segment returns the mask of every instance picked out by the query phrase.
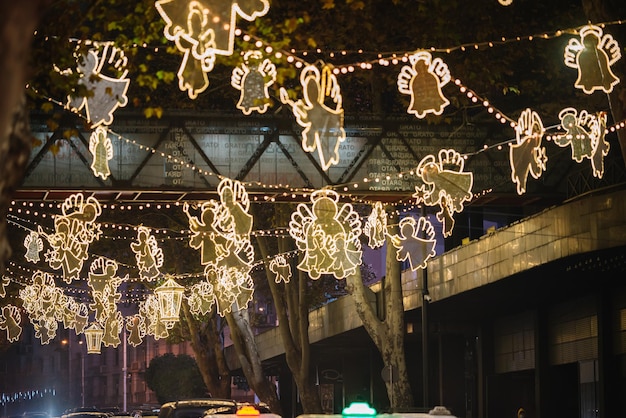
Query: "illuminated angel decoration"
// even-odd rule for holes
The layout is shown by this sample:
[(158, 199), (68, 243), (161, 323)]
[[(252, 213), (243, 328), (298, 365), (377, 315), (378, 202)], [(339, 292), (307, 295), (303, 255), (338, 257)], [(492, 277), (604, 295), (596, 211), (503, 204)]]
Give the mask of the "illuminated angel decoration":
[(0, 279), (0, 298), (4, 298), (6, 295), (6, 289), (7, 287), (10, 283), (10, 279), (4, 276), (1, 276)]
[(246, 190), (241, 182), (225, 178), (219, 184), (217, 189), (224, 212), (222, 229), (226, 231), (228, 238), (234, 241), (239, 248), (240, 242), (245, 242), (250, 241), (250, 235), (252, 230), (253, 218), (248, 212), (250, 207), (250, 201)]
[(525, 109), (520, 116), (517, 124), (515, 128), (516, 132), (516, 144), (510, 144), (510, 163), (512, 170), (511, 177), (513, 182), (517, 184), (517, 194), (522, 195), (526, 190), (527, 177), (529, 173), (537, 180), (546, 168), (547, 158), (545, 148), (541, 146), (545, 130), (542, 122), (538, 114), (530, 109)]
[(160, 274), (160, 267), (162, 267), (164, 260), (162, 249), (158, 247), (156, 239), (150, 232), (148, 228), (140, 225), (138, 228), (137, 242), (131, 242), (130, 247), (135, 254), (140, 276), (143, 280), (151, 281), (156, 279)]
[(118, 266), (117, 262), (103, 257), (98, 257), (91, 263), (87, 281), (92, 290), (92, 294), (94, 303), (89, 306), (96, 312), (95, 317), (100, 322), (104, 322), (111, 313), (117, 311), (117, 304), (121, 298), (121, 294), (117, 290), (118, 286), (125, 280), (128, 280), (128, 274), (123, 278), (115, 276), (117, 272)]
[(141, 315), (137, 314), (126, 318), (126, 330), (129, 332), (127, 341), (131, 346), (136, 347), (142, 343), (144, 338), (146, 334), (146, 328), (145, 319)]
[(91, 168), (96, 177), (100, 177), (105, 181), (110, 175), (109, 161), (113, 158), (113, 148), (111, 140), (108, 136), (106, 128), (100, 126), (90, 135), (89, 145), (89, 149), (93, 157)]
[(161, 321), (160, 314), (159, 303), (156, 295), (152, 294), (147, 297), (139, 306), (139, 315), (143, 317), (145, 321), (146, 335), (151, 335), (156, 340), (167, 338), (169, 334), (168, 323)]
[(391, 241), (396, 249), (396, 259), (399, 261), (409, 261), (410, 267), (413, 271), (426, 268), (427, 261), (436, 255), (435, 247), (436, 243), (434, 227), (427, 218), (421, 217), (416, 221), (413, 217), (402, 218), (399, 224), (399, 235), (395, 235), (391, 236)]
[(0, 315), (0, 330), (5, 330), (7, 334), (7, 339), (10, 343), (18, 341), (20, 337), (22, 332), (21, 321), (21, 315), (19, 311), (18, 307), (11, 305), (7, 305), (2, 307)]
[(580, 29), (580, 41), (573, 37), (565, 48), (564, 59), (565, 65), (578, 70), (578, 77), (574, 85), (577, 88), (582, 89), (584, 93), (591, 94), (596, 90), (601, 90), (608, 94), (620, 80), (612, 71), (611, 66), (622, 57), (618, 42), (609, 34), (604, 34), (600, 26), (588, 25)]
[(117, 347), (121, 343), (120, 334), (122, 330), (123, 324), (123, 318), (121, 312), (114, 310), (108, 312), (106, 318), (104, 322), (104, 332), (102, 341), (105, 346), (110, 347)]
[(269, 0), (243, 0), (235, 1), (213, 0), (156, 0), (155, 7), (165, 22), (164, 35), (167, 39), (176, 43), (176, 47), (184, 54), (182, 62), (178, 72), (179, 86), (182, 91), (187, 91), (190, 98), (194, 99), (209, 86), (207, 73), (213, 70), (216, 55), (230, 56), (233, 52), (237, 15), (251, 22), (258, 17), (265, 15), (269, 9)]
[(291, 217), (289, 234), (294, 238), (299, 249), (304, 252), (304, 258), (298, 266), (300, 270), (308, 272), (312, 279), (318, 279), (321, 274), (333, 274), (338, 280), (354, 273), (361, 263), (361, 247), (359, 239), (361, 232), (361, 224), (359, 216), (354, 210), (351, 204), (347, 203), (338, 208), (339, 195), (336, 191), (323, 189), (315, 191), (311, 194), (312, 208), (301, 203)]
[(579, 115), (577, 110), (573, 108), (565, 108), (559, 114), (562, 128), (567, 132), (565, 134), (557, 135), (553, 137), (555, 143), (562, 147), (571, 146), (572, 153), (572, 157), (576, 162), (580, 163), (586, 158), (591, 160), (593, 174), (595, 177), (602, 178), (604, 171), (604, 157), (609, 154), (610, 144), (605, 140), (606, 126), (606, 112), (601, 112), (596, 115), (587, 113), (589, 112), (582, 110)]
[[(85, 86), (88, 91), (93, 93), (86, 97), (68, 97), (68, 107), (75, 111), (85, 110), (87, 120), (95, 127), (103, 124), (110, 125), (113, 121), (113, 113), (119, 107), (124, 107), (128, 102), (127, 91), (131, 80), (126, 77), (128, 73), (127, 64), (127, 58), (122, 50), (109, 43), (105, 43), (97, 46), (82, 57), (78, 65), (78, 72), (82, 75), (78, 83)], [(106, 75), (102, 72), (107, 71), (107, 67), (111, 67), (116, 76)]]
[(84, 261), (88, 258), (88, 250), (90, 243), (99, 238), (101, 234), (100, 225), (95, 222), (102, 210), (97, 199), (91, 196), (85, 200), (82, 194), (73, 194), (64, 201), (61, 207), (63, 215), (57, 215), (54, 220), (55, 232), (49, 235), (44, 233), (41, 227), (39, 227), (39, 234), (45, 236), (52, 249), (45, 254), (47, 261), (52, 268), (57, 269), (62, 268), (64, 273), (64, 281), (69, 284), (78, 277)]
[(376, 202), (364, 225), (364, 233), (368, 238), (368, 243), (369, 247), (375, 249), (383, 246), (385, 242), (385, 238), (387, 233), (387, 215), (381, 202)]
[(203, 281), (195, 284), (190, 289), (190, 294), (187, 299), (190, 312), (197, 315), (207, 315), (215, 303), (215, 296), (212, 285), (207, 281)]
[(276, 80), (276, 66), (268, 59), (262, 60), (262, 53), (259, 51), (247, 51), (244, 55), (244, 61), (240, 66), (233, 68), (231, 79), (231, 85), (235, 88), (241, 91), (240, 97), (236, 107), (245, 115), (249, 115), (252, 111), (256, 111), (261, 114), (266, 112), (270, 104), (270, 99), (268, 89)]
[(281, 283), (279, 282), (289, 283), (292, 276), (291, 266), (286, 259), (284, 255), (280, 254), (275, 257), (269, 262), (269, 269), (275, 276), (275, 283)]
[(25, 238), (24, 242), (24, 246), (26, 249), (25, 259), (30, 262), (35, 263), (39, 262), (40, 258), (39, 253), (44, 249), (43, 241), (39, 234), (35, 231), (31, 231)]
[(190, 213), (190, 206), (186, 201), (183, 206), (183, 210), (188, 217), (191, 234), (190, 243), (191, 247), (200, 251), (201, 255), (201, 264), (205, 266), (217, 265), (218, 261), (227, 255), (227, 237), (218, 229), (223, 222), (221, 215), (223, 212), (218, 202), (213, 200), (204, 202), (200, 206), (200, 219)]
[(441, 88), (449, 82), (451, 77), (448, 67), (441, 58), (437, 58), (433, 59), (430, 53), (426, 51), (420, 51), (408, 57), (412, 66), (403, 66), (397, 80), (398, 91), (403, 94), (410, 95), (411, 99), (407, 112), (414, 115), (419, 118), (423, 118), (429, 113), (437, 115), (442, 114), (444, 109), (450, 102), (442, 93)]
[(61, 289), (57, 288), (52, 275), (41, 271), (37, 271), (33, 275), (31, 284), (27, 285), (19, 291), (19, 295), (22, 300), (22, 306), (28, 315), (31, 323), (35, 330), (36, 337), (39, 338), (42, 344), (47, 344), (56, 336), (56, 332), (58, 328), (58, 320), (62, 320), (63, 313), (61, 301), (63, 294)]
[(414, 187), (416, 191), (413, 196), (417, 199), (417, 204), (423, 202), (429, 206), (439, 205), (441, 210), (437, 214), (437, 218), (443, 225), (443, 236), (451, 236), (454, 225), (453, 213), (460, 213), (464, 207), (464, 203), (472, 199), (473, 176), (472, 172), (463, 172), (465, 159), (459, 152), (451, 149), (441, 149), (438, 154), (438, 159), (433, 155), (428, 155), (421, 160), (416, 169), (417, 176), (423, 181), (423, 185)]
[(287, 92), (284, 88), (280, 88), (280, 97), (282, 102), (291, 106), (294, 115), (298, 124), (304, 128), (302, 132), (302, 146), (304, 151), (311, 153), (317, 150), (321, 168), (325, 170), (339, 162), (339, 147), (346, 137), (344, 126), (344, 112), (342, 108), (342, 97), (337, 79), (328, 66), (324, 66), (321, 74), (317, 67), (309, 65), (302, 70), (300, 77), (303, 93), (303, 99), (294, 101), (290, 99)]

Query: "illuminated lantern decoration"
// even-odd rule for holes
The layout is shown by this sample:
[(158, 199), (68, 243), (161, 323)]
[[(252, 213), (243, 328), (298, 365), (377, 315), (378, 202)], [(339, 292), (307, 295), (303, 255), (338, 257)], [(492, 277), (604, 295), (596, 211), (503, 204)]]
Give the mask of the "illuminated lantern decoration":
[(517, 194), (522, 195), (526, 190), (527, 177), (529, 173), (537, 180), (546, 168), (547, 158), (545, 148), (541, 146), (545, 130), (538, 114), (530, 109), (525, 109), (520, 116), (517, 124), (515, 128), (516, 132), (516, 144), (510, 144), (510, 163), (512, 170), (511, 177), (513, 182), (517, 184)]
[(427, 262), (430, 258), (434, 257), (436, 253), (435, 248), (436, 242), (434, 229), (431, 223), (425, 217), (421, 217), (416, 221), (414, 218), (408, 217), (402, 219), (399, 224), (399, 235), (392, 235), (391, 241), (396, 249), (396, 259), (399, 261), (409, 261), (410, 267), (413, 271), (426, 268)]
[(101, 177), (104, 181), (110, 176), (109, 162), (113, 157), (113, 148), (111, 140), (107, 135), (107, 129), (99, 125), (90, 137), (89, 144), (89, 149), (93, 157), (91, 168), (96, 177)]
[(618, 42), (609, 34), (604, 34), (600, 26), (588, 25), (580, 29), (580, 41), (573, 37), (565, 48), (564, 59), (565, 65), (578, 70), (578, 77), (574, 85), (577, 89), (582, 89), (584, 93), (591, 94), (596, 90), (601, 90), (608, 94), (620, 80), (612, 71), (611, 66), (622, 57)]
[(103, 329), (95, 323), (93, 323), (88, 327), (84, 331), (87, 347), (87, 354), (101, 354), (101, 349), (102, 341), (104, 333)]
[[(125, 106), (128, 102), (127, 91), (131, 81), (126, 77), (128, 73), (127, 64), (127, 58), (122, 50), (109, 43), (104, 44), (96, 44), (95, 48), (90, 50), (81, 59), (78, 66), (78, 71), (81, 75), (79, 84), (84, 85), (88, 91), (93, 93), (86, 97), (68, 97), (68, 107), (75, 111), (85, 110), (87, 120), (95, 127), (102, 124), (109, 125), (113, 122), (113, 112), (119, 107)], [(105, 65), (113, 67), (119, 74), (113, 76), (102, 74)]]
[(411, 99), (407, 112), (414, 115), (419, 118), (423, 118), (429, 113), (437, 115), (442, 114), (444, 109), (450, 102), (442, 93), (441, 88), (449, 82), (451, 77), (448, 67), (441, 58), (437, 58), (433, 59), (430, 53), (426, 51), (420, 51), (408, 57), (412, 66), (403, 66), (397, 80), (398, 91), (403, 94), (410, 95)]
[(364, 226), (364, 234), (369, 238), (368, 245), (373, 249), (381, 247), (384, 245), (387, 232), (387, 215), (381, 202), (376, 202), (371, 213), (368, 217)]
[(25, 259), (30, 262), (35, 263), (39, 262), (40, 258), (39, 253), (44, 249), (43, 241), (37, 232), (31, 231), (25, 238), (24, 242), (24, 246), (26, 249)]
[(291, 217), (289, 234), (294, 238), (299, 249), (304, 252), (304, 258), (298, 266), (300, 270), (308, 272), (311, 279), (317, 279), (323, 274), (332, 274), (338, 279), (342, 279), (355, 272), (358, 266), (362, 263), (359, 237), (361, 233), (361, 224), (359, 215), (354, 210), (351, 204), (347, 203), (338, 208), (339, 194), (332, 189), (315, 190), (311, 195), (312, 208), (300, 203)]
[(165, 22), (164, 35), (168, 40), (176, 42), (176, 47), (184, 54), (182, 62), (178, 72), (179, 86), (182, 91), (187, 91), (190, 98), (195, 99), (200, 92), (205, 91), (209, 84), (207, 74), (213, 69), (216, 55), (230, 56), (233, 52), (237, 15), (249, 21), (266, 14), (269, 9), (269, 0), (247, 0), (237, 1), (215, 0), (157, 0), (154, 5)]
[[(321, 74), (315, 65), (308, 65), (302, 70), (300, 77), (303, 93), (303, 99), (294, 101), (290, 99), (287, 92), (284, 88), (280, 88), (280, 97), (282, 102), (292, 107), (292, 110), (298, 124), (304, 128), (302, 132), (302, 146), (304, 151), (311, 153), (317, 150), (321, 168), (325, 170), (339, 162), (339, 147), (346, 137), (344, 126), (344, 112), (342, 108), (342, 98), (338, 81), (328, 66), (324, 66)], [(332, 103), (334, 107), (329, 106), (328, 103)]]
[(279, 254), (270, 261), (269, 266), (270, 271), (275, 274), (275, 283), (280, 283), (281, 281), (285, 283), (289, 283), (292, 275), (291, 266), (287, 261), (284, 256)]
[(164, 322), (175, 322), (179, 320), (179, 315), (184, 289), (184, 287), (175, 282), (171, 277), (164, 284), (156, 288), (154, 291), (158, 298), (159, 308), (160, 320)]
[(443, 237), (451, 236), (454, 224), (453, 216), (455, 212), (460, 213), (464, 207), (464, 202), (472, 199), (473, 176), (472, 172), (463, 172), (465, 159), (459, 152), (451, 149), (441, 149), (436, 160), (435, 155), (428, 155), (421, 160), (416, 169), (417, 176), (423, 181), (424, 185), (415, 187), (416, 192), (412, 195), (417, 199), (417, 204), (423, 202), (429, 206), (439, 205), (441, 209), (437, 214), (437, 218), (443, 225)]
[(259, 113), (265, 113), (269, 106), (270, 100), (268, 89), (275, 81), (276, 77), (276, 66), (268, 59), (262, 60), (262, 53), (259, 51), (247, 51), (244, 55), (244, 62), (239, 66), (234, 68), (231, 77), (231, 85), (235, 88), (241, 91), (240, 98), (237, 104), (237, 108), (241, 110), (245, 115), (249, 115), (253, 110)]
[(575, 108), (565, 108), (559, 114), (562, 128), (567, 132), (565, 134), (555, 135), (553, 137), (554, 142), (559, 146), (564, 147), (571, 146), (573, 160), (579, 163), (585, 158), (591, 160), (593, 174), (595, 177), (602, 178), (604, 171), (604, 157), (609, 154), (610, 144), (605, 140), (606, 126), (606, 120), (607, 116), (605, 112), (601, 112), (596, 115), (590, 114), (583, 109), (579, 114)]

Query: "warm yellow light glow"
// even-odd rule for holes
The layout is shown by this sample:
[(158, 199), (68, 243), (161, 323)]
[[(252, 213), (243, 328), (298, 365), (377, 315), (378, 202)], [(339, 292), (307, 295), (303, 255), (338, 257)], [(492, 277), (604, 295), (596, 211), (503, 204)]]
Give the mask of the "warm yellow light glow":
[(231, 79), (231, 85), (236, 89), (241, 91), (240, 98), (236, 106), (247, 116), (253, 111), (260, 113), (265, 113), (270, 104), (270, 99), (268, 88), (275, 82), (276, 76), (276, 66), (268, 59), (262, 59), (264, 55), (259, 51), (247, 51), (243, 58), (244, 62), (239, 66), (233, 69)]
[(399, 261), (409, 261), (410, 267), (413, 271), (426, 268), (427, 261), (436, 255), (435, 248), (436, 243), (434, 227), (428, 219), (421, 217), (416, 221), (413, 217), (402, 218), (399, 224), (399, 234), (391, 236), (391, 241), (396, 249), (396, 259)]
[(107, 135), (107, 129), (99, 125), (91, 134), (89, 142), (89, 149), (93, 157), (91, 168), (96, 177), (101, 177), (104, 181), (110, 176), (109, 162), (113, 157), (113, 148), (111, 140)]
[(169, 278), (164, 284), (156, 288), (154, 292), (157, 296), (159, 304), (160, 320), (166, 322), (178, 322), (184, 288), (171, 278)]
[(87, 354), (101, 354), (101, 348), (104, 331), (100, 326), (93, 322), (84, 332), (87, 346)]
[(545, 148), (541, 146), (543, 136), (545, 132), (542, 121), (538, 114), (530, 109), (525, 109), (520, 116), (516, 128), (516, 144), (510, 144), (510, 163), (512, 171), (511, 176), (513, 182), (517, 184), (517, 194), (522, 195), (526, 190), (526, 185), (529, 172), (535, 179), (539, 178), (546, 168), (547, 157), (545, 152)]
[(442, 93), (441, 88), (449, 82), (451, 78), (449, 70), (447, 66), (440, 57), (433, 59), (430, 53), (426, 51), (420, 51), (408, 57), (412, 66), (403, 66), (397, 80), (398, 92), (411, 96), (411, 101), (407, 112), (414, 115), (419, 118), (423, 118), (430, 113), (437, 115), (442, 114), (445, 107), (449, 104), (449, 100)]

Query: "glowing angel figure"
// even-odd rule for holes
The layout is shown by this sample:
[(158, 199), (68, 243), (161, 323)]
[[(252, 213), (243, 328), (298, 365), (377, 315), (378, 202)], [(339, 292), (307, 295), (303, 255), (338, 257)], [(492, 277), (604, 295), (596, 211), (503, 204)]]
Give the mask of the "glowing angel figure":
[(95, 222), (102, 211), (98, 200), (91, 196), (85, 200), (82, 194), (75, 194), (68, 197), (61, 206), (62, 215), (57, 215), (54, 220), (55, 232), (49, 235), (44, 233), (41, 227), (39, 227), (39, 234), (45, 236), (52, 248), (45, 255), (50, 266), (55, 269), (62, 268), (64, 273), (64, 281), (69, 284), (78, 277), (84, 261), (88, 258), (88, 250), (90, 243), (99, 238), (101, 234), (100, 225)]
[(571, 146), (572, 152), (572, 158), (578, 163), (582, 162), (584, 158), (590, 159), (594, 176), (602, 178), (604, 170), (604, 158), (608, 153), (611, 145), (605, 140), (606, 126), (606, 113), (602, 112), (597, 115), (589, 114), (586, 110), (582, 110), (579, 115), (575, 108), (565, 108), (559, 114), (562, 128), (567, 132), (564, 134), (554, 136), (554, 142), (561, 147)]
[(153, 294), (148, 296), (146, 300), (141, 303), (139, 309), (139, 314), (145, 319), (146, 329), (146, 335), (151, 335), (157, 340), (167, 338), (169, 334), (166, 324), (161, 321), (159, 311), (159, 303), (156, 295)]
[(131, 346), (136, 347), (142, 343), (144, 338), (146, 334), (146, 330), (145, 319), (141, 315), (137, 314), (126, 318), (126, 322), (125, 329), (129, 332), (128, 336), (127, 341)]
[(300, 270), (308, 272), (312, 279), (318, 279), (321, 274), (331, 274), (340, 279), (352, 274), (361, 263), (361, 248), (359, 238), (361, 234), (361, 224), (359, 216), (354, 210), (351, 204), (345, 203), (338, 209), (339, 194), (332, 190), (316, 190), (311, 195), (312, 208), (300, 203), (291, 217), (289, 234), (294, 238), (299, 249), (304, 252), (304, 258), (298, 266)]
[(410, 266), (413, 271), (426, 268), (427, 261), (436, 255), (435, 247), (436, 243), (434, 227), (427, 218), (421, 217), (416, 221), (414, 218), (408, 217), (402, 219), (399, 224), (399, 235), (395, 235), (391, 236), (391, 241), (396, 249), (396, 259), (399, 261), (409, 261)]
[(291, 266), (287, 261), (283, 254), (279, 254), (270, 261), (269, 265), (269, 269), (275, 276), (275, 283), (280, 283), (281, 281), (285, 283), (289, 283), (292, 275)]
[(10, 279), (6, 277), (2, 276), (1, 278), (0, 276), (0, 298), (4, 298), (6, 295), (6, 289), (7, 287), (10, 283)]
[(281, 101), (291, 106), (297, 123), (304, 128), (302, 132), (302, 146), (305, 152), (311, 153), (317, 150), (322, 169), (327, 170), (330, 166), (339, 163), (339, 147), (346, 137), (344, 126), (344, 113), (342, 107), (342, 98), (338, 81), (328, 66), (324, 66), (322, 73), (312, 64), (304, 68), (300, 75), (300, 80), (303, 87), (303, 99), (295, 102), (290, 99), (286, 90), (281, 88), (280, 93)]
[(230, 56), (233, 52), (237, 15), (251, 22), (258, 17), (265, 15), (269, 9), (269, 0), (243, 0), (235, 1), (213, 0), (157, 0), (155, 6), (165, 23), (164, 36), (171, 41), (175, 42), (178, 49), (184, 53), (183, 61), (178, 73), (179, 81), (179, 86), (183, 91), (188, 90), (189, 97), (193, 99), (208, 87), (208, 80), (207, 73), (213, 69), (216, 55)]
[[(86, 55), (82, 57), (78, 65), (78, 72), (82, 75), (78, 83), (85, 86), (93, 94), (88, 97), (68, 97), (68, 107), (75, 111), (85, 110), (87, 120), (95, 127), (103, 124), (108, 125), (112, 124), (114, 111), (119, 107), (124, 107), (128, 102), (127, 91), (131, 80), (126, 77), (128, 73), (127, 64), (127, 58), (122, 50), (109, 43), (106, 43), (88, 51)], [(101, 73), (106, 70), (106, 66), (111, 66), (118, 75), (114, 77)]]
[(425, 184), (421, 186), (416, 186), (414, 196), (418, 203), (423, 202), (429, 206), (439, 205), (441, 209), (437, 214), (439, 221), (443, 223), (443, 233), (446, 237), (451, 235), (454, 224), (453, 214), (463, 211), (465, 202), (472, 199), (473, 176), (472, 172), (463, 172), (465, 159), (459, 152), (451, 149), (443, 149), (439, 151), (437, 161), (434, 155), (428, 155), (421, 160), (416, 169), (416, 174)]
[(248, 195), (243, 184), (238, 181), (225, 178), (219, 183), (217, 190), (219, 195), (223, 210), (220, 221), (222, 230), (227, 232), (227, 238), (235, 242), (237, 249), (249, 242), (253, 224), (253, 217), (249, 213), (250, 203)]
[(437, 115), (442, 114), (445, 107), (449, 104), (449, 100), (442, 93), (441, 88), (449, 82), (451, 77), (448, 67), (441, 58), (437, 58), (433, 59), (430, 53), (426, 51), (420, 51), (408, 57), (412, 66), (403, 66), (397, 80), (398, 91), (403, 94), (410, 95), (411, 99), (407, 112), (414, 115), (419, 118), (423, 118), (429, 113)]
[(191, 312), (197, 315), (201, 314), (206, 315), (212, 308), (215, 302), (215, 297), (212, 284), (207, 281), (203, 281), (195, 284), (190, 288), (190, 294), (187, 299), (190, 311)]
[(564, 58), (565, 65), (571, 68), (578, 69), (578, 77), (574, 85), (577, 88), (581, 89), (587, 94), (591, 94), (596, 90), (601, 90), (608, 94), (620, 80), (612, 71), (611, 66), (622, 57), (620, 48), (616, 40), (609, 34), (604, 35), (600, 27), (593, 25), (587, 25), (580, 30), (580, 41), (572, 37), (565, 49)]
[(123, 324), (123, 318), (121, 312), (114, 310), (116, 311), (110, 311), (107, 316), (104, 325), (104, 332), (102, 341), (105, 346), (110, 347), (117, 347), (121, 343), (120, 334), (122, 330)]
[(270, 99), (268, 89), (276, 80), (276, 66), (268, 59), (262, 60), (262, 53), (259, 51), (247, 51), (244, 55), (244, 62), (239, 66), (234, 68), (231, 77), (231, 85), (236, 89), (241, 91), (240, 98), (237, 104), (237, 108), (241, 110), (244, 115), (249, 115), (252, 111), (256, 111), (261, 114), (266, 112), (270, 103)]
[(113, 157), (113, 148), (111, 140), (108, 136), (106, 128), (98, 126), (95, 131), (91, 134), (89, 142), (89, 149), (93, 157), (91, 168), (96, 177), (101, 177), (104, 181), (109, 177), (110, 173), (109, 162)]
[(387, 232), (387, 215), (381, 202), (376, 202), (371, 213), (368, 217), (364, 226), (364, 233), (368, 238), (368, 245), (373, 249), (381, 247), (384, 245)]
[(21, 315), (17, 307), (12, 305), (7, 305), (2, 307), (0, 317), (0, 330), (5, 330), (7, 334), (7, 339), (10, 343), (18, 341), (20, 337), (22, 332), (21, 321)]
[(39, 254), (44, 248), (42, 239), (39, 234), (35, 231), (31, 231), (26, 237), (24, 241), (24, 246), (26, 249), (25, 259), (30, 262), (35, 263), (39, 262), (40, 258)]
[(157, 278), (160, 273), (160, 268), (163, 264), (164, 259), (162, 249), (158, 247), (157, 241), (148, 228), (141, 226), (138, 229), (137, 242), (132, 242), (130, 245), (132, 250), (135, 254), (135, 256), (140, 273), (140, 277), (144, 280), (151, 281)]
[(191, 234), (189, 246), (200, 251), (201, 255), (201, 264), (205, 266), (217, 265), (218, 261), (227, 255), (227, 239), (218, 228), (221, 221), (220, 214), (220, 204), (212, 199), (211, 201), (203, 202), (199, 208), (201, 213), (200, 218), (191, 214), (189, 205), (186, 201), (183, 206), (183, 210), (188, 217)]
[(73, 308), (75, 315), (73, 323), (75, 323), (73, 327), (77, 335), (78, 334), (82, 334), (86, 328), (88, 324), (89, 314), (87, 306), (85, 303), (80, 303), (76, 302), (76, 306)]
[(116, 275), (118, 268), (117, 262), (103, 257), (98, 257), (91, 263), (87, 281), (88, 285), (91, 287), (93, 294), (97, 294), (101, 297), (106, 293), (115, 300), (119, 300), (121, 298), (121, 294), (117, 292), (117, 288), (123, 281), (128, 280), (128, 274), (123, 278), (117, 277)]
[(540, 145), (545, 132), (542, 122), (538, 114), (530, 109), (525, 109), (520, 116), (517, 124), (515, 128), (516, 132), (516, 144), (510, 144), (510, 163), (512, 171), (511, 176), (513, 182), (517, 184), (517, 193), (521, 196), (526, 190), (527, 177), (529, 173), (537, 180), (546, 168), (547, 158), (545, 148)]

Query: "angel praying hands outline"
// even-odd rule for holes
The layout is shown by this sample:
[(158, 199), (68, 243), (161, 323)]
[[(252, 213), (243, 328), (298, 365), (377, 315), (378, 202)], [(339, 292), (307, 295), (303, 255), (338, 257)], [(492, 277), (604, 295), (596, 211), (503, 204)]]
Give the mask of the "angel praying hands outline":
[(563, 147), (571, 146), (572, 152), (572, 158), (578, 163), (582, 162), (584, 158), (590, 159), (591, 161), (593, 175), (598, 178), (602, 178), (604, 171), (604, 158), (608, 153), (610, 149), (610, 143), (605, 141), (606, 125), (606, 113), (601, 111), (598, 115), (590, 114), (584, 109), (580, 113), (575, 109), (570, 107), (562, 110), (559, 114), (559, 118), (561, 121), (561, 126), (567, 133), (553, 136), (553, 140), (558, 146)]
[(110, 175), (109, 161), (113, 158), (113, 148), (111, 140), (107, 134), (107, 129), (99, 125), (91, 135), (89, 142), (89, 150), (93, 157), (92, 163), (90, 167), (96, 177), (100, 177), (105, 181)]
[(314, 191), (311, 195), (312, 208), (302, 203), (298, 205), (297, 209), (291, 216), (289, 233), (294, 238), (299, 249), (304, 252), (304, 258), (298, 266), (300, 270), (308, 272), (312, 279), (318, 279), (321, 274), (332, 274), (338, 279), (342, 279), (355, 272), (357, 267), (362, 263), (360, 238), (361, 232), (361, 224), (359, 216), (354, 210), (351, 204), (347, 203), (338, 208), (339, 194), (333, 190), (324, 189)]
[(428, 155), (421, 160), (416, 169), (416, 174), (425, 184), (421, 186), (415, 186), (416, 192), (412, 195), (417, 199), (417, 203), (423, 202), (429, 206), (439, 205), (441, 209), (437, 214), (437, 218), (443, 225), (443, 234), (445, 238), (451, 235), (454, 224), (453, 216), (455, 212), (461, 212), (464, 207), (464, 202), (472, 200), (473, 172), (463, 172), (465, 160), (460, 153), (452, 149), (440, 149), (437, 161), (434, 155)]
[[(68, 96), (67, 106), (72, 110), (77, 111), (85, 110), (87, 120), (95, 127), (102, 125), (110, 125), (113, 121), (113, 113), (119, 107), (124, 107), (128, 102), (127, 91), (131, 81), (126, 77), (128, 73), (127, 64), (127, 58), (122, 50), (109, 43), (96, 44), (94, 48), (88, 51), (86, 55), (82, 56), (78, 64), (78, 72), (82, 75), (78, 83), (85, 86), (87, 90), (94, 93), (88, 97), (74, 97)], [(115, 71), (119, 73), (116, 78), (102, 73), (105, 69), (105, 65), (111, 65)]]
[(600, 27), (593, 25), (587, 25), (580, 30), (580, 41), (575, 38), (571, 38), (565, 49), (564, 56), (565, 65), (571, 68), (578, 69), (578, 76), (574, 86), (587, 94), (591, 94), (596, 90), (601, 90), (608, 94), (612, 91), (614, 86), (620, 82), (619, 78), (613, 73), (611, 66), (622, 57), (618, 42), (609, 34), (604, 34)]
[(242, 0), (236, 1), (214, 0), (158, 0), (154, 5), (165, 22), (164, 35), (168, 40), (175, 42), (178, 49), (184, 54), (182, 62), (178, 72), (179, 88), (183, 91), (187, 91), (190, 98), (195, 99), (200, 92), (205, 91), (209, 84), (207, 73), (212, 71), (217, 55), (229, 56), (233, 54), (237, 15), (249, 21), (266, 14), (270, 7), (269, 0)]
[(403, 66), (398, 76), (397, 81), (398, 91), (403, 94), (410, 95), (411, 99), (407, 112), (414, 115), (419, 118), (423, 118), (429, 113), (436, 115), (441, 115), (444, 109), (450, 102), (442, 93), (441, 88), (449, 82), (451, 77), (448, 67), (441, 58), (437, 58), (433, 59), (430, 53), (426, 51), (420, 51), (408, 57), (412, 66)]
[(259, 51), (247, 51), (244, 55), (242, 64), (232, 70), (231, 85), (235, 88), (241, 91), (239, 100), (236, 107), (242, 111), (244, 115), (249, 115), (252, 111), (256, 111), (261, 114), (266, 112), (270, 104), (270, 99), (268, 88), (276, 81), (276, 66), (268, 59), (262, 60), (262, 53)]
[(516, 143), (509, 144), (510, 150), (511, 179), (517, 186), (517, 193), (520, 195), (525, 194), (528, 175), (529, 173), (537, 180), (546, 169), (547, 158), (545, 148), (541, 146), (542, 141), (545, 131), (540, 117), (536, 112), (526, 108), (521, 114), (515, 127), (516, 135)]
[(160, 268), (163, 264), (164, 259), (162, 249), (158, 247), (155, 237), (151, 234), (149, 228), (139, 225), (137, 233), (137, 241), (130, 244), (132, 250), (135, 254), (137, 265), (140, 271), (140, 276), (143, 280), (152, 281), (156, 279), (160, 273)]
[[(280, 89), (281, 102), (291, 106), (294, 115), (298, 124), (304, 128), (302, 132), (302, 147), (305, 152), (311, 153), (317, 150), (321, 168), (325, 170), (339, 162), (339, 146), (346, 138), (344, 127), (344, 112), (342, 108), (342, 97), (337, 79), (328, 66), (324, 66), (321, 74), (316, 65), (308, 65), (302, 70), (300, 77), (303, 93), (303, 99), (295, 101), (290, 99), (287, 92), (284, 88)], [(329, 106), (328, 102), (333, 102), (334, 108)]]
[(391, 235), (391, 241), (396, 249), (396, 259), (399, 261), (409, 261), (410, 267), (413, 271), (426, 268), (427, 261), (436, 255), (435, 247), (436, 243), (434, 227), (428, 219), (421, 217), (416, 221), (413, 217), (406, 217), (401, 220), (399, 224), (399, 235)]

